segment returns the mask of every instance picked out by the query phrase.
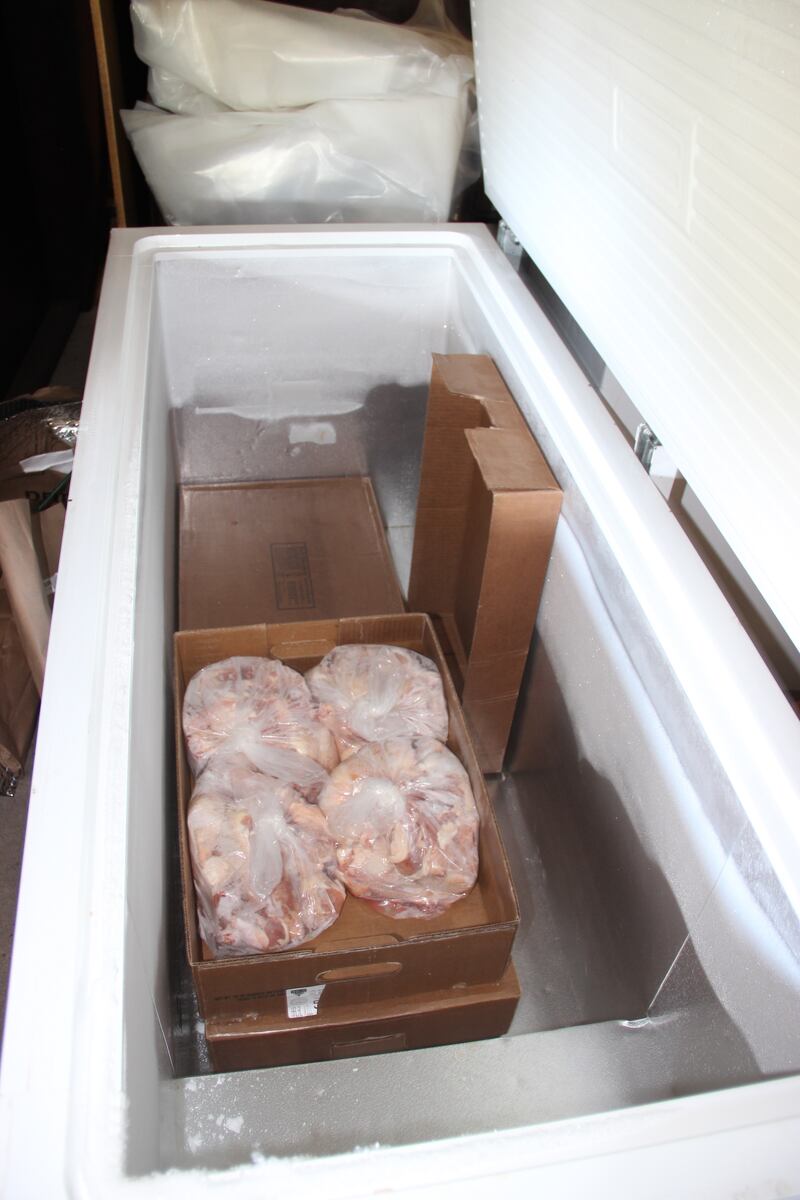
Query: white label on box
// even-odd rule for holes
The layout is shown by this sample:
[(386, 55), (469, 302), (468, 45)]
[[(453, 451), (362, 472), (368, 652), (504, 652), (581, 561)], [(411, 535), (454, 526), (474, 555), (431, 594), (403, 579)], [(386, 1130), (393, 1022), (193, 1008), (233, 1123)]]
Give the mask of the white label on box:
[(296, 1018), (316, 1016), (319, 1002), (325, 987), (324, 984), (301, 988), (286, 990), (287, 1014), (289, 1018)]

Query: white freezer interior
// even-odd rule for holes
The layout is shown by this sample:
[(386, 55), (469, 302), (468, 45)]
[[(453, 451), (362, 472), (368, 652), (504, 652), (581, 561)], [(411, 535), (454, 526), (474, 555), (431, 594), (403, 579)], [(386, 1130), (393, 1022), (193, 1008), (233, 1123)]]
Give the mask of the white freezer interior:
[[(397, 1188), (465, 1176), (480, 1145), (481, 1173), (500, 1171), (502, 1133), (625, 1110), (670, 1114), (669, 1100), (800, 1071), (800, 927), (791, 886), (797, 855), (797, 741), (788, 706), (599, 400), (483, 229), (247, 232), (117, 236), (112, 244), (73, 485), (37, 760), (0, 1090), (9, 1180), (20, 1182), (25, 1160), (36, 1196), (51, 1170), (34, 1156), (31, 1136), (54, 1142), (59, 1186), (108, 1197), (118, 1188), (162, 1195), (207, 1185), (228, 1196), (272, 1185), (313, 1192), (324, 1166), (324, 1195), (367, 1193), (391, 1170)], [(372, 474), (401, 579), (408, 567), (431, 351), (492, 354), (550, 459), (566, 495), (506, 769), (491, 785), (523, 912), (514, 956), (524, 994), (508, 1039), (266, 1071), (209, 1075), (184, 957), (177, 893), (170, 676), (176, 590), (176, 485), (183, 481)], [(34, 935), (55, 889), (64, 919), (59, 1009), (43, 1030)], [(389, 1147), (415, 1147), (395, 1163)], [(19, 1071), (32, 1080), (20, 1101)]]

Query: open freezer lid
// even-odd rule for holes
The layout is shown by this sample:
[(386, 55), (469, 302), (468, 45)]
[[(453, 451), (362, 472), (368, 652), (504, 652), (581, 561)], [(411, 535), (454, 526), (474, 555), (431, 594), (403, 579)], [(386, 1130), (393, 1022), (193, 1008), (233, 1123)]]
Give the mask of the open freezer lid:
[(795, 644), (800, 646), (797, 534), (800, 524), (797, 452), (800, 415), (800, 23), (797, 5), (682, 0), (472, 0), (485, 190), (661, 441)]

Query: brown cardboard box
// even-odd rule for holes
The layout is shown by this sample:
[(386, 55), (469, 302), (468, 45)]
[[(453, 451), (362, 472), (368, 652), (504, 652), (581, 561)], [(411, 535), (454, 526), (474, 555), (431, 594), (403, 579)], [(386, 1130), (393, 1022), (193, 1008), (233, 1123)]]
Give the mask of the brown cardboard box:
[(491, 358), (480, 355), (434, 355), (424, 442), (409, 595), (409, 608), (437, 615), (454, 658), (456, 681), (481, 764), (487, 773), (501, 770), (562, 499), (558, 485)]
[[(34, 733), (39, 706), (39, 693), (30, 669), (2, 575), (0, 577), (0, 791), (12, 787), (23, 769)], [(65, 516), (64, 504), (56, 503), (42, 513), (31, 514), (31, 528), (42, 574), (49, 594), (57, 570)]]
[(393, 567), (370, 479), (354, 477), (257, 483), (183, 486), (180, 495), (180, 562), (179, 585), (180, 629), (205, 629), (255, 623), (316, 619), (404, 612), (403, 597)]
[(0, 769), (0, 778), (5, 771), (12, 777), (18, 776), (22, 771), (32, 738), (39, 706), (39, 694), (30, 671), (5, 591), (0, 585)]
[(440, 990), (410, 998), (391, 998), (371, 1004), (366, 1012), (363, 1005), (354, 1004), (315, 1016), (292, 1018), (285, 1011), (278, 1016), (239, 1018), (214, 1018), (207, 1021), (205, 1033), (213, 1066), (216, 1071), (240, 1070), (353, 1057), (502, 1036), (508, 1031), (521, 993), (513, 966), (509, 965), (502, 979), (497, 983)]
[[(180, 850), (187, 951), (203, 1016), (280, 1012), (288, 989), (330, 984), (329, 1004), (340, 994), (344, 1002), (359, 1004), (464, 984), (495, 983), (507, 968), (519, 917), (511, 876), (482, 775), (437, 638), (427, 615), (402, 615), (180, 632), (175, 635), (175, 692)], [(442, 916), (429, 920), (394, 920), (376, 912), (364, 902), (348, 895), (337, 922), (313, 941), (294, 950), (218, 960), (206, 958), (198, 930), (186, 822), (191, 783), (181, 728), (181, 709), (186, 685), (199, 668), (232, 655), (258, 655), (279, 658), (302, 672), (316, 664), (333, 646), (354, 643), (388, 643), (415, 649), (435, 661), (442, 674), (450, 715), (449, 745), (468, 771), (481, 819), (479, 878), (471, 893)]]
[(80, 410), (80, 395), (71, 388), (52, 386), (0, 404), (0, 501), (27, 499), (35, 509), (60, 485), (65, 488), (65, 472), (50, 469), (29, 473), (23, 471), (20, 464), (23, 460), (56, 451), (62, 452), (74, 447)]

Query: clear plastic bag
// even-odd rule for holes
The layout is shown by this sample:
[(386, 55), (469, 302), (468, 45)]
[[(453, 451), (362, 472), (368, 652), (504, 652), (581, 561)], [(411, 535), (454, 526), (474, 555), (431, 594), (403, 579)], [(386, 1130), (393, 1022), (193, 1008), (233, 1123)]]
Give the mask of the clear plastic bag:
[(456, 99), (475, 74), (468, 40), (432, 27), (415, 28), (413, 22), (399, 26), (351, 13), (323, 13), (257, 0), (132, 0), (131, 8), (136, 54), (149, 66), (176, 77), (231, 109), (250, 112), (303, 107), (322, 100), (369, 98), (392, 94), (432, 94)]
[(469, 892), (477, 879), (479, 816), (468, 778), (462, 764), (442, 743), (426, 736), (368, 744), (334, 769), (319, 801), (334, 839), (341, 878), (353, 894), (369, 902), (379, 913), (396, 918), (436, 917)]
[(446, 19), (440, 0), (425, 0), (410, 23), (396, 26), (355, 12), (322, 13), (256, 0), (133, 0), (132, 11), (137, 53), (149, 66), (149, 93), (157, 108), (141, 104), (120, 114), (135, 153), (166, 220), (175, 225), (444, 221), (450, 217), (458, 197), (480, 174), (471, 46)]
[(301, 675), (278, 661), (259, 657), (233, 657), (202, 668), (190, 681), (185, 692), (182, 717), (189, 762), (195, 776), (201, 772), (212, 755), (222, 750), (243, 752), (257, 768), (281, 778), (278, 761), (284, 759), (274, 751), (294, 751), (311, 759), (327, 770), (339, 761), (333, 736), (320, 718), (320, 711)]
[(195, 785), (189, 807), (187, 825), (201, 936), (216, 957), (269, 952), (295, 947), (319, 935), (335, 921), (345, 900), (345, 890), (338, 880), (334, 844), (320, 808), (305, 801), (296, 787), (253, 771), (246, 757), (221, 753), (212, 757)]
[(178, 225), (444, 221), (449, 218), (467, 114), (466, 93), (457, 96), (415, 95), (377, 99), (323, 101), (303, 109), (272, 112), (219, 112), (201, 116), (175, 115), (142, 105), (120, 114), (138, 160), (167, 222)]
[(313, 696), (324, 708), (326, 722), (334, 733), (340, 757), (344, 760), (368, 742), (378, 742), (393, 738), (425, 735), (445, 742), (448, 734), (448, 712), (441, 678), (435, 663), (414, 651), (393, 645), (354, 645), (338, 646), (326, 655), (319, 664), (307, 673), (306, 680)]

